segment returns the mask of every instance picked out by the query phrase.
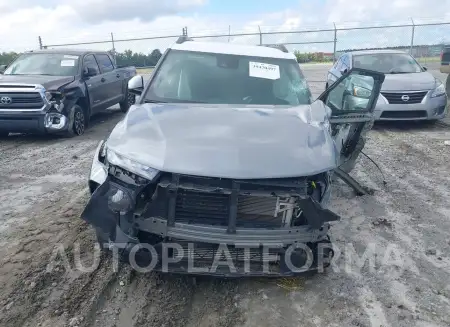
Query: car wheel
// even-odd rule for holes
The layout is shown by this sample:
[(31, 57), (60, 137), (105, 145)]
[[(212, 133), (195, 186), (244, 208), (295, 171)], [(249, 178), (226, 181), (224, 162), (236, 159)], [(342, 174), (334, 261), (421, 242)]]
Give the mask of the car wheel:
[(119, 103), (121, 111), (125, 113), (126, 113), (131, 106), (136, 103), (136, 96), (127, 90), (125, 97), (123, 101)]
[(425, 125), (427, 125), (432, 126), (436, 124), (439, 120), (435, 119), (431, 120), (427, 120), (425, 121)]
[(72, 125), (68, 127), (68, 129), (66, 133), (66, 135), (70, 137), (77, 136), (84, 134), (86, 126), (86, 119), (85, 114), (83, 110), (80, 106), (76, 105), (73, 108), (74, 115)]
[(450, 97), (450, 73), (447, 77), (446, 82), (446, 92), (448, 97)]

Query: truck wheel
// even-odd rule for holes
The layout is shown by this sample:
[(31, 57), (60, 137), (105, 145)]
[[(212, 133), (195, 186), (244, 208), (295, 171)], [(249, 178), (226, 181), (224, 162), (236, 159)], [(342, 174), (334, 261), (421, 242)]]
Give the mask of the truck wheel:
[(73, 109), (74, 113), (72, 125), (70, 126), (69, 127), (66, 133), (66, 136), (70, 137), (77, 136), (84, 134), (86, 126), (86, 118), (83, 110), (80, 106), (76, 105), (74, 105)]
[(119, 103), (121, 111), (125, 113), (127, 112), (131, 105), (135, 104), (135, 99), (136, 101), (135, 95), (127, 91), (125, 97), (123, 101)]

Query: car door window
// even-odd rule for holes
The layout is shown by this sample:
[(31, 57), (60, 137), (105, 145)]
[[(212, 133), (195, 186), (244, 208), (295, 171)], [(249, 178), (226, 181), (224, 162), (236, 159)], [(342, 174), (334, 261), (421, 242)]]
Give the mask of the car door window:
[(348, 70), (350, 68), (349, 61), (349, 57), (348, 55), (344, 55), (343, 58), (342, 62), (342, 66), (341, 70), (345, 70), (346, 69)]
[(333, 88), (328, 94), (325, 103), (332, 111), (336, 115), (343, 112), (351, 112), (358, 111), (363, 112), (368, 110), (370, 102), (375, 95), (374, 92), (374, 79), (372, 76), (360, 75), (356, 73), (353, 73), (336, 83)]
[(342, 69), (343, 71), (343, 60), (344, 56), (341, 56), (338, 61), (336, 65), (336, 68), (335, 68), (339, 73)]
[(87, 68), (92, 69), (93, 73), (95, 70), (95, 75), (98, 75), (99, 73), (99, 68), (97, 62), (92, 54), (85, 56), (83, 62), (83, 68), (85, 69)]
[(114, 66), (109, 56), (105, 54), (96, 54), (95, 56), (98, 62), (100, 69), (101, 73), (105, 73), (110, 72), (114, 70)]

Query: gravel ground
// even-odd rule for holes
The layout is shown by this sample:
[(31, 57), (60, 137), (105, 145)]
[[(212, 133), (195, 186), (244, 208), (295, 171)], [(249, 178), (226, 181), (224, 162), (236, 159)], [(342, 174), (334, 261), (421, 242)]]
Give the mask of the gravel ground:
[[(291, 279), (253, 279), (231, 280), (203, 278), (194, 283), (191, 278), (150, 273), (141, 274), (119, 264), (116, 270), (111, 256), (102, 254), (99, 263), (94, 260), (94, 232), (78, 217), (88, 199), (86, 180), (93, 153), (99, 140), (106, 136), (121, 116), (120, 112), (112, 110), (95, 118), (94, 124), (82, 137), (71, 139), (29, 136), (11, 136), (0, 141), (0, 293), (0, 326), (16, 327), (23, 326), (96, 326), (101, 327), (160, 326), (376, 326), (450, 326), (450, 208), (450, 178), (448, 161), (450, 150), (443, 142), (450, 139), (450, 127), (443, 125), (432, 126), (412, 123), (376, 124), (364, 152), (379, 164), (388, 185), (383, 185), (382, 175), (368, 159), (362, 157), (353, 174), (360, 181), (376, 190), (373, 196), (356, 197), (348, 187), (338, 182), (333, 193), (332, 207), (343, 219), (332, 227), (332, 239), (340, 250), (334, 266), (323, 273)], [(83, 272), (80, 265), (97, 267), (93, 272)], [(369, 259), (360, 266), (357, 255), (362, 258), (365, 253)], [(50, 261), (55, 264), (48, 270)], [(81, 262), (73, 259), (81, 256)]]

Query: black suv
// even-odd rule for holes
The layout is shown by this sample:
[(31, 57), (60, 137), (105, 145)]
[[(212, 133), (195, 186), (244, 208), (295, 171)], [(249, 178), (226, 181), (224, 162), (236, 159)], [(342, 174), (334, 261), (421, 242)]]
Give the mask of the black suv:
[(128, 92), (127, 86), (128, 80), (136, 74), (135, 67), (117, 68), (113, 59), (107, 52), (80, 50), (47, 50), (33, 51), (22, 54), (7, 66), (0, 66), (0, 136), (6, 136), (10, 133), (57, 133), (71, 136), (83, 134), (91, 116), (98, 112), (119, 103), (122, 111), (126, 112), (135, 99), (134, 95)]

